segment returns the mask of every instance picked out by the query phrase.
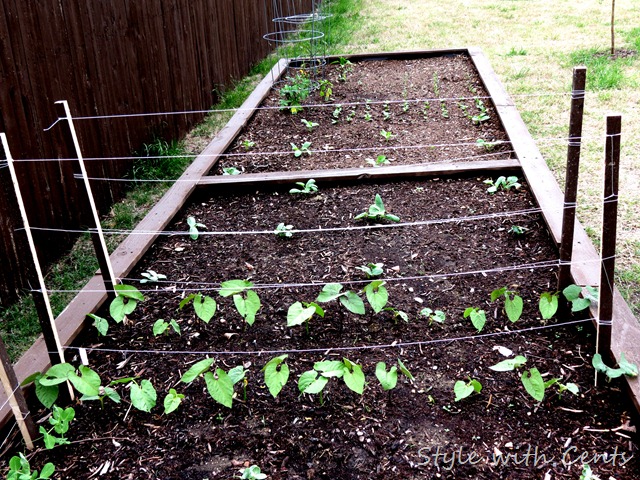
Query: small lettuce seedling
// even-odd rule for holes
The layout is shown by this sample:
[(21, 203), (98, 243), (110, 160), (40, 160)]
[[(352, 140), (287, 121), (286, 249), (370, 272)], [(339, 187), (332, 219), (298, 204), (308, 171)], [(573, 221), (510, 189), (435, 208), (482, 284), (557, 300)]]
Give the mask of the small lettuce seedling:
[(495, 193), (499, 190), (507, 191), (513, 189), (517, 190), (521, 188), (521, 185), (518, 181), (518, 176), (512, 176), (507, 177), (503, 176), (499, 176), (496, 180), (488, 179), (483, 182), (484, 183), (491, 186), (487, 190), (488, 193)]
[(242, 148), (246, 151), (251, 150), (256, 144), (255, 142), (248, 139), (244, 139), (241, 144)]
[(474, 393), (480, 393), (482, 389), (481, 383), (477, 380), (470, 378), (468, 382), (461, 380), (456, 381), (454, 385), (455, 401), (457, 402), (468, 397)]
[(121, 284), (119, 285), (114, 285), (116, 296), (110, 304), (109, 309), (111, 317), (118, 323), (122, 322), (126, 317), (134, 311), (138, 303), (145, 300), (143, 295), (136, 287), (128, 285)]
[(266, 474), (262, 473), (260, 467), (256, 465), (251, 466), (240, 470), (241, 475), (240, 480), (263, 480), (267, 478)]
[(268, 388), (271, 395), (275, 398), (277, 397), (288, 380), (290, 372), (289, 368), (285, 361), (288, 356), (286, 353), (277, 357), (272, 358), (263, 368), (264, 376), (264, 381)]
[(274, 231), (275, 235), (281, 238), (290, 238), (293, 236), (293, 232), (290, 230), (293, 230), (293, 225), (285, 225), (285, 223), (279, 223)]
[(392, 366), (387, 371), (387, 366), (385, 362), (377, 362), (375, 375), (384, 391), (389, 391), (397, 387), (398, 370), (412, 382), (416, 379), (405, 366), (401, 360), (397, 358), (397, 364)]
[(229, 280), (221, 283), (221, 287), (219, 294), (223, 297), (233, 296), (234, 304), (238, 312), (247, 324), (251, 326), (255, 321), (256, 315), (261, 307), (261, 302), (259, 296), (252, 290), (254, 283), (244, 280)]
[(208, 228), (203, 224), (196, 221), (195, 217), (189, 216), (187, 219), (187, 224), (189, 228), (188, 232), (191, 239), (193, 240), (197, 240), (199, 236), (199, 227), (204, 229)]
[(9, 470), (7, 474), (6, 480), (43, 480), (51, 478), (51, 477), (55, 471), (55, 467), (53, 463), (49, 462), (44, 465), (41, 471), (35, 470), (32, 471), (28, 459), (20, 452), (18, 455), (11, 458), (9, 462)]
[(217, 303), (213, 298), (199, 293), (195, 294), (190, 294), (180, 302), (178, 310), (182, 310), (188, 303), (193, 302), (194, 311), (198, 317), (206, 323), (208, 323), (215, 314), (217, 309)]
[(434, 322), (442, 324), (444, 323), (446, 318), (446, 314), (441, 310), (432, 310), (431, 308), (425, 307), (419, 313), (420, 316), (428, 318), (429, 323), (429, 327)]
[(579, 285), (572, 284), (565, 288), (562, 292), (565, 297), (571, 304), (571, 311), (574, 312), (582, 311), (590, 306), (592, 301), (596, 300), (598, 296), (598, 292), (596, 288), (589, 286), (586, 287), (585, 297), (581, 297), (582, 289)]
[(376, 194), (373, 204), (369, 206), (368, 211), (360, 213), (354, 217), (354, 220), (359, 220), (363, 219), (375, 221), (387, 220), (395, 222), (399, 222), (401, 220), (398, 216), (391, 214), (386, 211), (385, 207), (380, 195)]
[(291, 305), (288, 310), (287, 317), (287, 327), (293, 327), (305, 323), (307, 334), (309, 333), (309, 321), (315, 314), (323, 318), (324, 318), (324, 311), (316, 302), (300, 302), (298, 301)]
[(470, 318), (473, 325), (480, 333), (486, 323), (486, 315), (485, 311), (477, 307), (468, 307), (463, 314), (463, 318)]
[(312, 194), (318, 192), (318, 187), (314, 179), (310, 179), (306, 182), (295, 182), (301, 188), (293, 188), (289, 190), (289, 194)]
[(384, 263), (368, 263), (365, 265), (354, 267), (359, 270), (360, 270), (366, 274), (368, 278), (376, 277), (381, 275), (384, 273), (383, 269)]
[[(52, 428), (48, 430), (44, 427), (40, 426), (39, 431), (43, 436), (43, 440), (47, 449), (52, 449), (57, 445), (61, 445), (70, 444), (69, 440), (65, 438), (65, 434), (69, 429), (70, 422), (75, 418), (75, 410), (71, 407), (64, 409), (57, 406), (53, 405), (52, 413), (48, 420)], [(57, 436), (51, 433), (54, 432), (61, 436)]]
[(299, 377), (298, 384), (299, 391), (303, 394), (319, 394), (321, 406), (323, 403), (322, 391), (328, 383), (331, 378), (342, 378), (346, 386), (351, 390), (360, 395), (362, 395), (365, 383), (365, 377), (363, 372), (361, 366), (345, 358), (341, 361), (337, 360), (331, 360), (316, 362), (312, 370), (306, 371)]
[(504, 296), (505, 302), (505, 311), (510, 321), (515, 323), (521, 317), (523, 310), (523, 299), (514, 292), (509, 290), (505, 287), (493, 290), (491, 294), (491, 301), (494, 302), (499, 298)]
[(353, 313), (361, 315), (365, 315), (365, 308), (364, 303), (360, 297), (354, 292), (349, 290), (342, 292), (343, 285), (336, 283), (330, 283), (325, 285), (316, 300), (319, 303), (326, 303), (336, 299), (338, 299), (343, 306)]
[(598, 353), (593, 356), (592, 363), (593, 367), (599, 372), (604, 373), (609, 381), (612, 379), (625, 375), (629, 377), (638, 377), (638, 366), (627, 361), (622, 351), (620, 357), (620, 361), (617, 368), (608, 367), (604, 362), (601, 355)]
[(308, 154), (306, 155), (311, 155), (311, 151), (309, 149), (310, 145), (311, 147), (311, 142), (306, 141), (308, 142), (305, 142), (299, 147), (295, 144), (291, 142), (290, 144), (295, 157), (297, 158), (301, 156), (304, 153)]
[(168, 322), (162, 319), (158, 319), (153, 326), (153, 335), (158, 336), (163, 334), (168, 331), (169, 326), (179, 335), (181, 335), (181, 331), (180, 327), (177, 322), (173, 318)]
[(145, 272), (141, 273), (141, 276), (145, 278), (140, 280), (141, 285), (142, 284), (149, 283), (154, 283), (167, 278), (167, 276), (163, 274), (158, 273), (153, 270), (148, 270)]

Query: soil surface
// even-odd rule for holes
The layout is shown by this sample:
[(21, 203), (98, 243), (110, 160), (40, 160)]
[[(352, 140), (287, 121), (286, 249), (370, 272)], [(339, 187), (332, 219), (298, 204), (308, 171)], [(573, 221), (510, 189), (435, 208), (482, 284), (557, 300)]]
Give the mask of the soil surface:
[[(67, 436), (73, 443), (31, 456), (32, 465), (40, 467), (48, 460), (57, 466), (56, 478), (199, 480), (240, 478), (239, 469), (257, 464), (272, 480), (340, 479), (578, 479), (585, 463), (601, 478), (637, 479), (640, 463), (630, 406), (617, 381), (595, 388), (591, 363), (595, 337), (590, 321), (575, 324), (581, 317), (562, 315), (544, 321), (538, 309), (540, 294), (555, 290), (558, 253), (525, 182), (520, 189), (487, 193), (486, 176), (375, 183), (322, 185), (314, 195), (291, 195), (287, 189), (229, 188), (197, 196), (186, 206), (125, 282), (141, 289), (146, 297), (121, 325), (110, 319), (109, 335), (100, 337), (90, 325), (77, 344), (88, 348), (89, 363), (106, 383), (129, 375), (152, 381), (158, 393), (158, 404), (149, 414), (130, 407), (128, 388), (117, 385), (123, 403), (75, 402), (76, 417)], [(431, 96), (436, 59), (422, 61), (357, 63), (343, 86), (367, 91), (357, 98), (401, 98), (405, 83), (416, 89), (406, 96)], [(504, 135), (491, 122), (477, 125), (462, 117), (463, 132), (446, 133), (458, 116), (441, 117), (440, 112), (429, 120), (400, 113), (388, 122), (403, 121), (415, 144), (478, 138), (480, 133), (503, 139)], [(367, 381), (362, 396), (349, 389), (341, 378), (331, 378), (321, 395), (300, 394), (297, 379), (319, 361), (346, 359), (361, 366)], [(201, 377), (188, 384), (180, 379), (193, 364), (209, 356), (215, 360), (213, 369), (245, 366), (246, 396), (241, 382), (236, 385), (232, 409), (214, 401)], [(351, 313), (337, 299), (323, 304), (324, 318), (314, 316), (307, 326), (287, 327), (287, 311), (294, 302), (315, 302), (324, 285), (337, 282), (364, 300), (365, 315)], [(220, 281), (249, 279), (262, 304), (253, 324), (247, 326), (231, 298), (218, 295)], [(465, 57), (446, 57), (439, 72), (443, 95), (460, 95), (478, 82)], [(551, 386), (540, 403), (528, 395), (519, 378), (524, 370), (536, 367), (547, 381), (555, 377), (578, 386), (578, 395)], [(357, 267), (380, 262), (391, 309), (375, 313), (361, 290), (373, 280)], [(290, 378), (275, 400), (265, 385), (263, 367), (271, 358), (285, 354)], [(270, 164), (268, 169), (362, 166), (362, 158), (314, 154), (300, 158), (313, 164)], [(208, 324), (198, 318), (190, 304), (178, 310), (180, 302), (190, 293), (203, 293), (217, 300), (217, 312)], [(491, 291), (503, 286), (523, 297), (523, 315), (515, 324), (506, 317), (503, 299), (491, 302)], [(399, 375), (396, 388), (385, 392), (375, 374), (378, 362), (396, 366), (399, 359), (416, 379)], [(373, 203), (376, 193), (399, 222), (354, 220)], [(430, 162), (483, 153), (475, 146), (421, 151)], [(172, 387), (186, 396), (177, 411), (164, 416), (161, 402)], [(527, 357), (527, 363), (516, 372), (497, 372), (488, 368), (509, 357)], [(299, 118), (273, 110), (259, 112), (292, 122), (282, 144), (259, 145), (261, 150), (286, 146)], [(455, 402), (454, 382), (478, 380), (482, 390)], [(488, 321), (480, 333), (462, 313), (470, 306), (484, 310)], [(153, 336), (152, 325), (157, 319), (175, 320), (182, 331)], [(267, 142), (267, 125), (255, 120), (241, 136)], [(368, 125), (333, 124), (343, 142)], [(186, 236), (188, 216), (203, 224), (197, 241)], [(160, 282), (141, 284), (142, 273), (151, 269), (168, 277)], [(378, 145), (377, 131), (383, 121), (355, 143)], [(442, 324), (420, 314), (427, 307), (447, 315)], [(279, 223), (294, 226), (290, 239), (273, 233)], [(243, 165), (246, 171), (259, 171), (266, 158)], [(407, 77), (398, 63), (424, 74)], [(47, 412), (34, 406), (33, 417), (43, 419)], [(413, 134), (413, 123), (428, 130)], [(512, 226), (521, 227), (522, 234), (511, 233)], [(309, 119), (312, 109), (301, 112)]]

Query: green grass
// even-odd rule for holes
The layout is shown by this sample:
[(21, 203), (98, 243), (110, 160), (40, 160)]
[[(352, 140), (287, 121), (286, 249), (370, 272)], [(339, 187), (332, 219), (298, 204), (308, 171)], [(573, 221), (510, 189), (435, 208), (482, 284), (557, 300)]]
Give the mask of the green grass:
[(597, 48), (578, 50), (570, 53), (568, 57), (568, 65), (583, 65), (587, 67), (587, 84), (589, 89), (594, 90), (602, 90), (619, 89), (623, 87), (628, 81), (625, 74), (626, 68), (634, 65), (636, 59), (631, 57), (611, 59), (608, 53), (598, 49)]

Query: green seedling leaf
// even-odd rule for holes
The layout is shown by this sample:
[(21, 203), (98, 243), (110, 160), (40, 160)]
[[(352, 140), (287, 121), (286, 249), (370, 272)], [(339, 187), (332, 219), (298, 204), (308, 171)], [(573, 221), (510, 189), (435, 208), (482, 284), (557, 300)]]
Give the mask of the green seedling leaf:
[(465, 319), (469, 317), (474, 327), (480, 332), (483, 328), (486, 323), (486, 315), (484, 311), (476, 307), (470, 307), (465, 310), (463, 315)]
[(365, 378), (364, 374), (360, 365), (350, 362), (347, 358), (343, 359), (344, 369), (344, 375), (343, 379), (348, 388), (362, 396), (363, 392), (365, 383)]
[(233, 382), (225, 371), (219, 368), (215, 371), (215, 375), (209, 371), (205, 373), (204, 377), (208, 392), (215, 401), (229, 408), (232, 408), (233, 394)]
[(252, 288), (254, 285), (253, 283), (245, 280), (230, 280), (221, 283), (221, 288), (219, 292), (220, 296), (227, 297), (241, 293), (248, 289)]
[(162, 319), (158, 319), (154, 324), (152, 329), (154, 337), (155, 336), (161, 335), (168, 329), (169, 325), (170, 324), (166, 322)]
[(156, 391), (151, 382), (144, 378), (139, 385), (135, 382), (130, 383), (130, 397), (132, 405), (139, 410), (146, 412), (150, 412), (152, 408), (156, 406), (157, 395)]
[(347, 291), (343, 295), (339, 297), (339, 301), (343, 304), (343, 306), (353, 313), (361, 315), (365, 315), (365, 308), (364, 303), (360, 297), (356, 293), (351, 291)]
[(185, 395), (177, 393), (175, 389), (171, 388), (165, 398), (163, 403), (164, 407), (164, 414), (167, 415), (171, 413), (177, 409), (185, 397)]
[(560, 395), (565, 392), (563, 391), (568, 391), (574, 395), (578, 395), (579, 391), (579, 387), (575, 384), (574, 383), (570, 383), (564, 384), (558, 383), (558, 394)]
[(540, 402), (544, 399), (545, 389), (546, 388), (545, 383), (538, 369), (536, 368), (532, 368), (528, 371), (525, 371), (522, 373), (521, 380), (527, 392), (532, 397), (539, 402)]
[(75, 372), (75, 368), (71, 364), (67, 363), (61, 363), (53, 366), (39, 379), (39, 383), (45, 386), (57, 385), (66, 381), (69, 377), (69, 375)]
[(87, 316), (94, 320), (93, 324), (98, 331), (99, 335), (107, 335), (108, 329), (109, 329), (109, 325), (107, 320), (103, 318), (93, 314), (87, 314)]
[(287, 326), (290, 327), (300, 325), (310, 320), (317, 311), (317, 310), (314, 306), (304, 307), (301, 302), (296, 302), (289, 307), (287, 315)]
[(205, 224), (199, 223), (197, 222), (195, 218), (191, 216), (187, 218), (187, 224), (189, 228), (189, 234), (191, 239), (196, 240), (198, 239), (199, 233), (198, 228), (206, 228)]
[(481, 391), (482, 387), (480, 383), (476, 380), (470, 380), (468, 383), (461, 380), (458, 380), (454, 385), (455, 400), (456, 402), (468, 397), (475, 392), (478, 393)]
[(543, 319), (547, 320), (553, 317), (558, 309), (558, 293), (545, 292), (541, 294), (539, 302), (539, 309)]
[(388, 301), (388, 292), (384, 285), (384, 281), (376, 280), (365, 286), (364, 291), (369, 302), (371, 306), (375, 313), (380, 313), (386, 305)]
[(583, 310), (587, 308), (591, 305), (591, 301), (587, 298), (580, 298), (576, 300), (572, 302), (571, 301), (572, 305), (571, 311), (574, 312), (578, 312)]
[(193, 382), (196, 378), (208, 370), (212, 366), (214, 362), (214, 358), (207, 358), (196, 363), (183, 374), (181, 381), (185, 383), (189, 383)]
[(502, 361), (495, 365), (488, 367), (491, 369), (498, 372), (512, 371), (520, 367), (525, 364), (527, 360), (525, 356), (518, 355), (516, 357)]
[(137, 301), (135, 299), (124, 296), (117, 296), (110, 304), (109, 310), (111, 316), (115, 321), (119, 323), (123, 321), (126, 316), (132, 313), (135, 309), (137, 305)]
[(504, 295), (507, 290), (506, 287), (501, 287), (501, 288), (493, 290), (491, 293), (491, 302), (494, 302), (499, 298)]
[(566, 299), (571, 302), (580, 298), (580, 297), (582, 290), (578, 285), (573, 284), (568, 286), (562, 292)]
[(274, 398), (278, 396), (283, 387), (287, 383), (289, 376), (289, 366), (283, 361), (289, 356), (286, 354), (279, 356), (272, 359), (263, 367), (265, 383), (268, 387), (269, 391)]
[(341, 378), (345, 371), (345, 366), (342, 361), (334, 360), (328, 360), (314, 363), (314, 370), (320, 372), (322, 376), (329, 378), (335, 377), (336, 378)]
[(47, 462), (43, 467), (39, 475), (39, 479), (46, 479), (50, 478), (53, 474), (55, 470), (55, 466), (50, 462)]
[(247, 324), (252, 325), (255, 321), (255, 317), (261, 306), (260, 300), (257, 294), (252, 290), (246, 290), (246, 297), (244, 297), (240, 294), (235, 294), (233, 298), (236, 308)]
[(325, 285), (324, 285), (322, 290), (318, 296), (317, 301), (321, 303), (325, 303), (334, 300), (344, 294), (340, 293), (343, 287), (341, 284), (335, 283), (330, 283)]
[(127, 298), (141, 302), (145, 300), (143, 294), (134, 286), (122, 284), (114, 285), (114, 289), (117, 295), (123, 297)]
[(304, 394), (317, 394), (321, 392), (327, 384), (330, 379), (324, 376), (318, 376), (318, 372), (314, 370), (310, 370), (305, 372), (299, 377), (298, 384), (299, 391)]
[(507, 292), (505, 300), (505, 310), (510, 321), (515, 323), (521, 316), (523, 311), (523, 299), (519, 296), (515, 294), (511, 297)]
[(202, 320), (207, 324), (215, 314), (217, 308), (217, 304), (215, 300), (211, 297), (200, 294), (196, 294), (193, 300), (193, 304), (196, 315)]
[(267, 475), (261, 472), (261, 468), (256, 465), (251, 466), (240, 470), (241, 476), (241, 480), (262, 480), (267, 478)]
[(233, 384), (234, 385), (239, 382), (246, 378), (246, 371), (242, 365), (237, 365), (239, 366), (234, 367), (229, 370), (228, 375)]
[(401, 373), (404, 375), (412, 382), (416, 379), (406, 367), (400, 359), (397, 360), (398, 364), (398, 367)]
[(390, 367), (389, 371), (387, 371), (385, 362), (379, 362), (376, 366), (375, 374), (380, 383), (382, 387), (385, 391), (391, 390), (395, 388), (397, 384), (398, 375), (397, 372), (397, 367), (395, 366)]
[(88, 367), (81, 365), (77, 368), (81, 375), (78, 375), (74, 372), (70, 373), (68, 378), (77, 391), (86, 396), (98, 396), (100, 392), (101, 379), (97, 373)]
[(625, 357), (623, 352), (621, 352), (620, 357), (619, 367), (623, 372), (624, 375), (631, 377), (638, 377), (638, 367), (634, 364), (627, 361)]

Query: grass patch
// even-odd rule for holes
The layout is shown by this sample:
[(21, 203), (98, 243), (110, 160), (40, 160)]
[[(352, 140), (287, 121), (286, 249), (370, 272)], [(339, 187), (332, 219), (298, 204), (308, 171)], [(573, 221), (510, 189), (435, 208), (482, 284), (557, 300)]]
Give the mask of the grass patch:
[(635, 59), (627, 57), (623, 58), (613, 58), (605, 52), (600, 51), (596, 49), (588, 49), (584, 50), (578, 50), (571, 53), (568, 58), (571, 65), (583, 65), (587, 67), (587, 85), (590, 90), (604, 90), (619, 89), (626, 85), (625, 67), (633, 65)]

